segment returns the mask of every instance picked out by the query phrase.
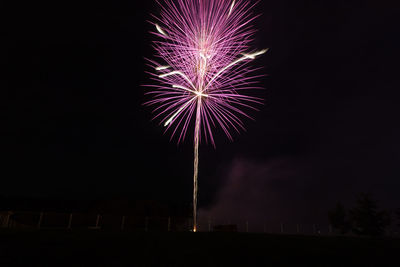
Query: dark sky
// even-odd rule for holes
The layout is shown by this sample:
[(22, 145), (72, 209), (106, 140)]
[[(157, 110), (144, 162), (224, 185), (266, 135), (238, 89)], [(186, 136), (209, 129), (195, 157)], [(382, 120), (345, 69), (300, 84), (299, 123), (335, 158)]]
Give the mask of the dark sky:
[[(235, 136), (233, 144), (217, 132), (217, 149), (203, 145), (200, 150), (200, 205), (203, 213), (215, 214), (225, 212), (225, 217), (235, 217), (238, 211), (245, 216), (271, 216), (279, 218), (326, 218), (326, 210), (339, 200), (352, 204), (357, 193), (371, 191), (383, 207), (400, 207), (400, 144), (398, 66), (399, 31), (395, 21), (395, 9), (385, 7), (374, 1), (261, 1), (256, 10), (263, 14), (258, 20), (255, 48), (271, 48), (270, 52), (254, 62), (255, 66), (264, 66), (263, 72), (269, 75), (260, 81), (266, 89), (260, 95), (267, 99), (260, 112), (252, 114), (256, 121), (247, 121), (247, 132)], [(139, 199), (191, 202), (192, 188), (192, 140), (178, 146), (163, 134), (163, 127), (151, 121), (151, 110), (142, 106), (144, 89), (140, 85), (149, 82), (144, 58), (152, 55), (149, 14), (158, 12), (154, 1), (113, 1), (97, 3), (63, 1), (2, 4), (3, 17), (0, 62), (5, 68), (0, 99), (1, 111), (0, 128), (1, 178), (0, 195), (81, 197), (129, 196)]]

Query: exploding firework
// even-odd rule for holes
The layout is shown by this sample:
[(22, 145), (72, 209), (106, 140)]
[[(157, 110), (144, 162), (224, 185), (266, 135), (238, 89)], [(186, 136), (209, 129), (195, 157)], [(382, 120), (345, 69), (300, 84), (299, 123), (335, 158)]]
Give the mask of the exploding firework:
[(256, 78), (260, 77), (254, 73), (258, 69), (249, 67), (248, 63), (268, 50), (250, 51), (250, 46), (255, 31), (252, 27), (252, 23), (256, 17), (251, 12), (253, 5), (247, 0), (236, 1), (226, 0), (165, 0), (160, 4), (161, 12), (159, 17), (154, 17), (155, 21), (153, 34), (157, 37), (153, 44), (156, 51), (155, 60), (149, 60), (149, 64), (154, 70), (151, 75), (158, 85), (149, 85), (150, 89), (147, 93), (153, 97), (146, 105), (154, 106), (154, 119), (159, 118), (161, 122), (171, 133), (171, 140), (175, 135), (180, 143), (184, 139), (194, 120), (194, 148), (193, 231), (197, 230), (197, 194), (198, 166), (199, 160), (198, 151), (201, 138), (215, 146), (213, 134), (215, 128), (221, 128), (228, 138), (232, 140), (232, 130), (237, 131), (244, 130), (243, 117), (251, 117), (244, 111), (249, 108), (255, 110), (254, 104), (261, 104), (262, 99), (247, 94), (254, 89), (259, 89)]

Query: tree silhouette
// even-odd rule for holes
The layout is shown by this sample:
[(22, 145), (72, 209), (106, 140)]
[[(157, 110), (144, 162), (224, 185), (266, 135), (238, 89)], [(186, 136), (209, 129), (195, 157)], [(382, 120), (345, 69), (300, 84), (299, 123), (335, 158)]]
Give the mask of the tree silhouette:
[(390, 217), (388, 212), (384, 211), (378, 211), (377, 202), (372, 198), (371, 194), (367, 193), (361, 193), (357, 199), (356, 207), (350, 210), (350, 216), (352, 227), (353, 232), (359, 235), (372, 236), (379, 236), (384, 234), (385, 229), (390, 223)]
[(328, 212), (329, 221), (333, 228), (337, 229), (341, 234), (346, 234), (350, 229), (350, 223), (347, 217), (347, 213), (344, 206), (339, 202), (337, 202), (336, 207)]

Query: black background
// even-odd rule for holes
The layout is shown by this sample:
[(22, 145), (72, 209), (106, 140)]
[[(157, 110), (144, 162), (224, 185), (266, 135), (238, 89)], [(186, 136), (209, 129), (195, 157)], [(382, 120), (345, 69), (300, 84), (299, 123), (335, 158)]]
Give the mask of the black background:
[[(84, 197), (92, 198), (122, 196), (167, 202), (178, 201), (190, 203), (192, 191), (192, 140), (188, 139), (178, 147), (155, 121), (151, 122), (151, 109), (141, 106), (145, 101), (143, 84), (149, 83), (144, 57), (152, 57), (150, 13), (159, 13), (154, 1), (114, 1), (97, 3), (61, 1), (1, 4), (2, 18), (1, 64), (5, 67), (0, 93), (1, 112), (0, 116), (1, 196), (30, 196), (75, 198)], [(263, 1), (258, 4), (256, 13), (263, 13), (254, 25), (259, 29), (253, 48), (270, 48), (269, 52), (255, 61), (268, 76), (260, 80), (265, 89), (261, 94), (266, 100), (260, 112), (251, 114), (256, 121), (247, 121), (247, 132), (235, 136), (235, 142), (228, 141), (221, 133), (217, 133), (217, 149), (205, 144), (200, 150), (200, 207), (207, 209), (218, 203), (219, 195), (232, 181), (231, 173), (237, 162), (252, 162), (252, 168), (243, 172), (257, 179), (279, 182), (279, 186), (270, 187), (268, 182), (259, 184), (256, 189), (261, 195), (276, 194), (282, 202), (292, 204), (280, 206), (290, 218), (291, 209), (299, 210), (311, 217), (322, 215), (337, 199), (350, 203), (358, 192), (371, 191), (384, 207), (393, 208), (400, 206), (400, 170), (399, 115), (398, 64), (399, 31), (395, 21), (396, 9), (373, 1)], [(275, 177), (264, 177), (265, 172), (256, 170), (277, 161), (285, 162), (272, 172)], [(252, 190), (245, 178), (239, 178), (237, 187)], [(252, 208), (250, 203), (247, 209), (256, 214), (265, 207)], [(291, 179), (275, 180), (284, 176), (289, 169)], [(242, 194), (252, 193), (235, 188), (233, 193)], [(302, 198), (307, 200), (303, 206), (295, 206)], [(228, 201), (226, 205), (236, 205)]]

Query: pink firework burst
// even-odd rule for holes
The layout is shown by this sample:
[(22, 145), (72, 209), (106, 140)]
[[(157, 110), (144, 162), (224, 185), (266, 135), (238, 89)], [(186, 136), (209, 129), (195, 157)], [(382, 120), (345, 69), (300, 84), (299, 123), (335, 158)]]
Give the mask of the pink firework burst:
[(260, 89), (256, 85), (258, 76), (252, 74), (257, 69), (248, 67), (249, 62), (267, 51), (265, 50), (254, 52), (249, 51), (249, 45), (255, 31), (250, 23), (255, 19), (251, 12), (252, 7), (249, 1), (211, 0), (184, 0), (172, 1), (166, 0), (161, 7), (160, 18), (156, 18), (154, 35), (158, 37), (154, 42), (158, 62), (151, 60), (151, 66), (156, 71), (150, 75), (160, 84), (150, 86), (154, 89), (146, 93), (153, 95), (153, 99), (145, 103), (149, 105), (154, 105), (155, 118), (160, 118), (167, 130), (172, 130), (171, 138), (178, 134), (178, 143), (182, 141), (185, 137), (191, 121), (196, 117), (196, 110), (199, 106), (199, 120), (200, 134), (199, 139), (203, 136), (214, 145), (213, 129), (220, 126), (229, 139), (232, 139), (231, 130), (244, 130), (243, 117), (249, 117), (244, 111), (249, 108), (256, 109), (253, 105), (261, 103), (262, 99), (247, 94), (253, 89)]
[(261, 103), (262, 99), (249, 95), (253, 89), (258, 89), (257, 84), (258, 76), (253, 73), (258, 69), (249, 67), (248, 63), (268, 50), (252, 51), (249, 47), (255, 31), (252, 27), (252, 23), (256, 17), (251, 12), (253, 6), (248, 0), (165, 0), (160, 4), (161, 10), (160, 17), (156, 17), (155, 30), (153, 34), (157, 37), (154, 43), (156, 60), (149, 60), (151, 66), (154, 70), (151, 74), (153, 80), (157, 81), (157, 85), (147, 85), (152, 88), (146, 93), (154, 97), (146, 105), (154, 106), (154, 118), (160, 118), (161, 123), (172, 132), (171, 137), (178, 136), (178, 143), (184, 140), (192, 121), (194, 120), (194, 192), (193, 196), (194, 226), (193, 230), (196, 231), (197, 176), (198, 170), (198, 147), (202, 135), (215, 146), (213, 134), (214, 129), (220, 127), (230, 140), (232, 130), (239, 132), (244, 126), (241, 118), (246, 117), (251, 118), (246, 114), (245, 109), (257, 109), (253, 106)]

